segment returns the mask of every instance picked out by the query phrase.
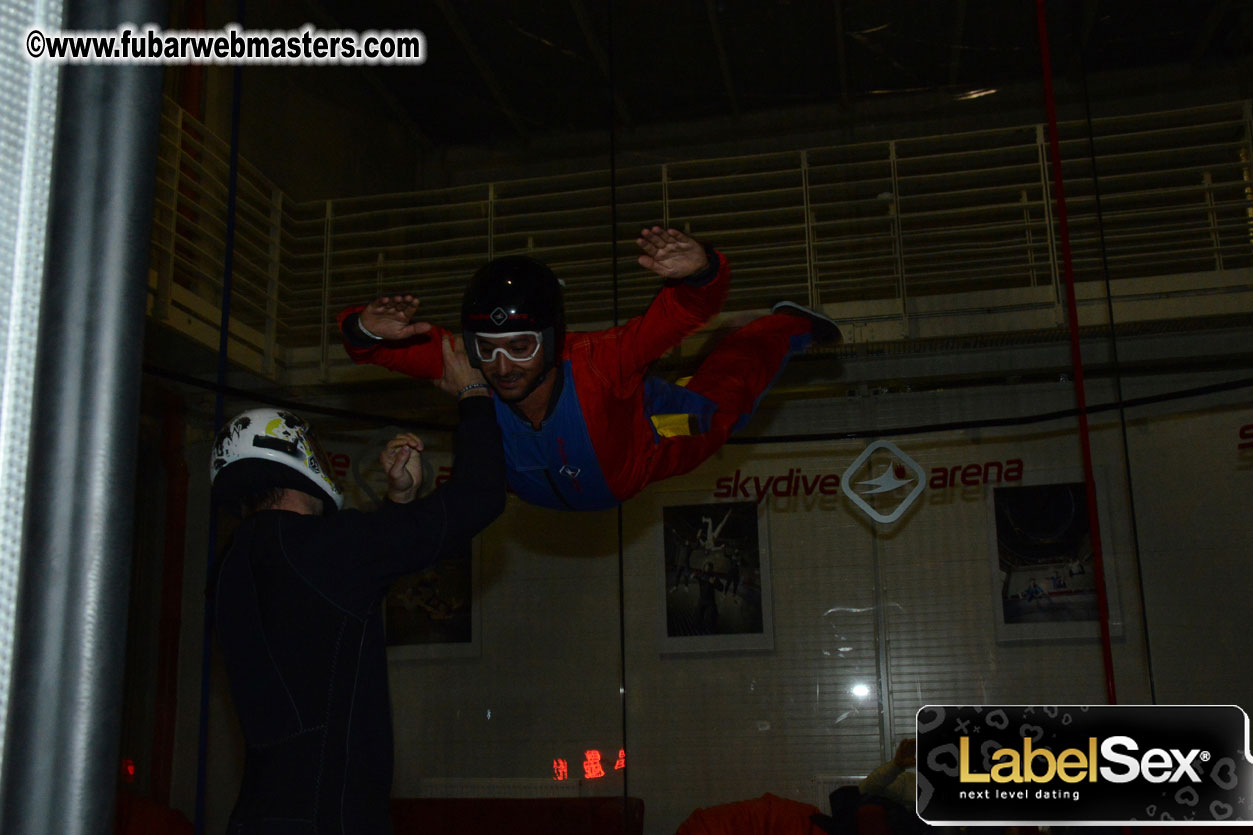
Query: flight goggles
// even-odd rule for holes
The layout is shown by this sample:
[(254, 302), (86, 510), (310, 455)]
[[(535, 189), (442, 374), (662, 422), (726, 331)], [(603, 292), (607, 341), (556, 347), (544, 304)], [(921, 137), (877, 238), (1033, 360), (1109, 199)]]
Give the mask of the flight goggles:
[(525, 362), (535, 358), (542, 344), (542, 334), (534, 331), (520, 331), (485, 335), (473, 334), (469, 344), (469, 352), (481, 363), (491, 363), (499, 353), (514, 362)]

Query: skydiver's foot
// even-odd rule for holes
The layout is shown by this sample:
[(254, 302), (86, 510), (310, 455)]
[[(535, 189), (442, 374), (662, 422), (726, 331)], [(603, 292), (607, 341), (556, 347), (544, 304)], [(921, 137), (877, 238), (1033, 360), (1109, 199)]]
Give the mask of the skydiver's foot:
[(776, 303), (771, 309), (771, 312), (796, 316), (805, 318), (811, 323), (811, 333), (816, 344), (823, 345), (837, 345), (843, 341), (843, 336), (838, 324), (827, 316), (787, 300)]

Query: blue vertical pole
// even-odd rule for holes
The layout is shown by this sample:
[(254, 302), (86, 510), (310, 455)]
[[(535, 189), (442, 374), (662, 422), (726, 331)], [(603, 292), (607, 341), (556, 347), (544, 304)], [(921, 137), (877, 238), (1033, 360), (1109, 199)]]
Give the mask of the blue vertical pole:
[[(242, 67), (236, 66), (233, 71), (232, 100), (229, 146), (229, 160), (221, 310), (217, 364), (214, 421), (215, 433), (225, 421), (223, 391), (225, 387), (228, 367), (229, 329), (232, 292), (234, 244), (236, 221), (239, 147), (239, 131), (242, 91)], [(204, 613), (202, 644), (202, 663), (199, 718), (196, 792), (194, 822), (196, 835), (203, 835), (205, 828), (205, 803), (207, 788), (208, 715), (211, 674), (212, 640), (214, 626), (212, 602), (207, 600)], [(212, 576), (217, 559), (217, 508), (212, 507), (209, 519), (208, 552), (206, 563), (206, 577)], [(245, 0), (238, 0), (236, 22), (242, 28), (244, 24)]]

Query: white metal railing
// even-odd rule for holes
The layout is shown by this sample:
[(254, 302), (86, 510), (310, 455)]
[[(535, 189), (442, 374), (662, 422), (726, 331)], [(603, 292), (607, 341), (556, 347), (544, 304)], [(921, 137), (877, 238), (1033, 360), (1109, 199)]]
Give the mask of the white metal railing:
[[(1002, 291), (994, 305), (1060, 308), (1060, 255), (1044, 126), (1028, 126), (634, 167), (330, 201), (293, 202), (251, 165), (240, 163), (232, 307), (232, 357), (270, 375), (311, 351), (323, 377), (338, 355), (333, 316), (341, 307), (387, 291), (411, 290), (421, 295), (425, 315), (442, 324), (454, 324), (465, 278), (493, 255), (524, 252), (543, 259), (565, 280), (569, 319), (576, 327), (606, 322), (613, 298), (611, 176), (617, 197), (618, 299), (623, 318), (642, 311), (656, 291), (656, 280), (636, 265), (634, 240), (640, 227), (660, 222), (680, 226), (718, 246), (736, 265), (728, 311), (764, 308), (782, 298), (900, 324), (898, 335), (909, 336), (911, 316), (969, 309), (971, 293)], [(1083, 121), (1061, 123), (1060, 140), (1074, 268), (1079, 282), (1250, 269), (1253, 259), (1253, 120), (1247, 102), (1095, 120), (1091, 139)], [(216, 345), (226, 222), (227, 145), (169, 102), (163, 123), (152, 267), (152, 314)]]
[[(162, 119), (157, 165), (157, 182), (149, 277), (149, 313), (153, 319), (166, 323), (215, 348), (218, 344), (226, 244), (229, 149), (225, 142), (168, 100)], [(292, 325), (305, 314), (294, 309), (285, 291), (293, 286), (283, 232), (284, 198), (279, 189), (245, 161), (240, 161), (237, 189), (231, 307), (231, 357), (269, 375), (276, 375), (282, 345), (292, 344)]]

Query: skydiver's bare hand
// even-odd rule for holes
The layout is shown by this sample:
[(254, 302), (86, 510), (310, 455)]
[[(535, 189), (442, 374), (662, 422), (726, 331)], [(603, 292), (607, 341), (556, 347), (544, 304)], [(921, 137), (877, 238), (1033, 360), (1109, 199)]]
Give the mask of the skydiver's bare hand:
[(637, 261), (644, 267), (652, 271), (664, 279), (683, 279), (700, 272), (708, 266), (708, 258), (702, 244), (677, 229), (663, 229), (659, 225), (648, 229), (643, 229), (637, 243), (643, 252)]
[(431, 328), (430, 322), (412, 322), (420, 303), (417, 298), (409, 294), (384, 296), (371, 301), (360, 313), (360, 324), (370, 333), (381, 338), (391, 340), (400, 340), (427, 333)]

